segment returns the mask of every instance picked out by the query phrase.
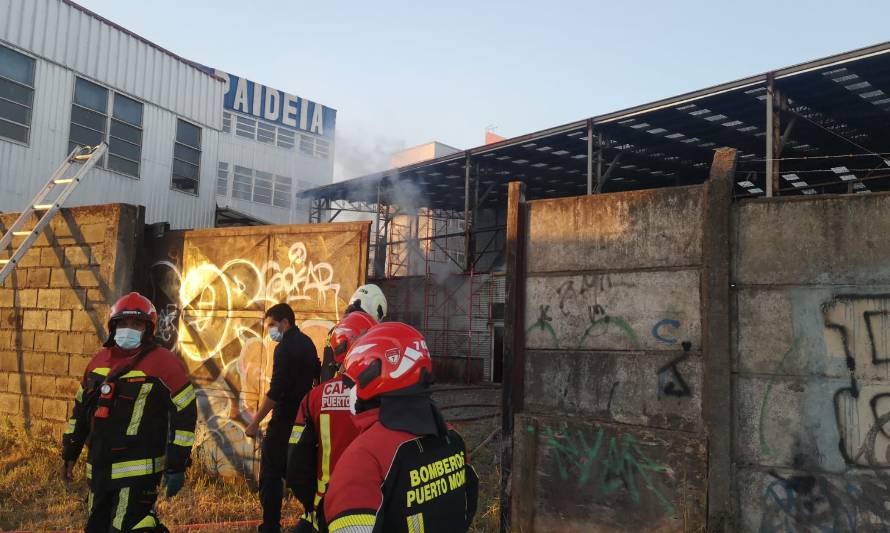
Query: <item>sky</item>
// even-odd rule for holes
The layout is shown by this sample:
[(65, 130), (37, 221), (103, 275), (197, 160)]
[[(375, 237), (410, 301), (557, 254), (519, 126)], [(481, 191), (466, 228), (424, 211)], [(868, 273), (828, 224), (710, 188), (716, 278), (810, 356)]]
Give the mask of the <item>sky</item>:
[(502, 136), (512, 137), (845, 51), (890, 40), (890, 1), (693, 0), (651, 1), (556, 0), (533, 2), (517, 0), (426, 2), (399, 0), (355, 1), (239, 0), (76, 0), (88, 8), (181, 56), (338, 109), (334, 180), (345, 179), (386, 168), (393, 151), (436, 140), (462, 149), (482, 145), (487, 127)]

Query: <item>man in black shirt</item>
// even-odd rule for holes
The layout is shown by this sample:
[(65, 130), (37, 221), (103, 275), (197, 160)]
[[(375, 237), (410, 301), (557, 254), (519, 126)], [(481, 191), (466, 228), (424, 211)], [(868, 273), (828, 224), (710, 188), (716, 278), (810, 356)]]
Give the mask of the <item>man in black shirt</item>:
[(293, 310), (284, 302), (270, 308), (265, 315), (270, 338), (277, 343), (274, 353), (272, 377), (269, 390), (263, 399), (255, 418), (246, 430), (247, 437), (256, 437), (259, 425), (271, 410), (272, 414), (262, 445), (260, 476), (260, 496), (263, 509), (263, 522), (257, 531), (276, 533), (280, 531), (281, 508), (283, 493), (283, 481), (286, 475), (287, 447), (299, 404), (319, 377), (320, 365), (315, 346), (309, 337), (301, 332), (296, 325)]

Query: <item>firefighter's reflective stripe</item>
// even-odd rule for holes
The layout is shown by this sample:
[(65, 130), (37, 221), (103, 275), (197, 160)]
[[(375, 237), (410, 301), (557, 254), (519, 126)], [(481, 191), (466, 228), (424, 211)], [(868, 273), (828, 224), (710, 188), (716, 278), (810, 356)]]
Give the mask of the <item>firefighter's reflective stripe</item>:
[(425, 533), (424, 526), (423, 516), (422, 512), (417, 514), (408, 516), (407, 518), (408, 532), (411, 533)]
[(79, 386), (75, 396), (75, 400), (78, 402), (82, 402), (84, 390), (82, 386)]
[(123, 530), (123, 521), (128, 503), (130, 487), (126, 487), (119, 490), (118, 503), (112, 525), (116, 530)]
[(107, 367), (98, 367), (91, 370), (92, 373), (98, 374), (103, 376), (107, 376), (109, 373), (111, 369)]
[(111, 469), (111, 479), (117, 479), (153, 474), (163, 471), (165, 467), (165, 458), (162, 457), (154, 459), (144, 459), (113, 463)]
[(333, 533), (337, 532), (342, 533), (372, 533), (376, 519), (375, 515), (369, 514), (353, 514), (340, 517), (329, 524), (329, 531)]
[(330, 479), (331, 447), (331, 431), (330, 414), (326, 413), (322, 413), (319, 417), (320, 429), (320, 440), (322, 448), (322, 477), (319, 484), (319, 491), (324, 492)]
[(68, 420), (66, 429), (64, 433), (65, 434), (70, 434), (74, 433), (76, 425), (77, 420), (73, 418)]
[(142, 418), (146, 400), (148, 395), (153, 387), (153, 383), (143, 383), (140, 389), (135, 402), (130, 422), (126, 432), (127, 435), (137, 435), (140, 423)]
[(158, 525), (158, 523), (154, 516), (150, 515), (146, 515), (146, 516), (132, 528), (135, 530), (145, 528), (156, 528)]
[(85, 473), (86, 479), (91, 479), (92, 477), (92, 466), (90, 463), (86, 463), (85, 468)]
[(178, 394), (172, 398), (172, 402), (176, 405), (178, 411), (180, 411), (186, 407), (190, 404), (195, 400), (195, 393), (192, 385), (190, 384)]
[(94, 500), (94, 494), (91, 489), (88, 498), (87, 512), (90, 513), (92, 512)]
[(174, 436), (173, 444), (181, 446), (188, 447), (193, 445), (195, 441), (195, 434), (192, 432), (184, 431), (180, 430), (176, 430)]
[(292, 431), (289, 441), (290, 444), (297, 444), (299, 441), (302, 434), (304, 430), (304, 425), (294, 425)]
[(123, 378), (144, 377), (146, 377), (146, 375), (143, 371), (137, 370), (132, 370), (121, 376), (119, 377)]

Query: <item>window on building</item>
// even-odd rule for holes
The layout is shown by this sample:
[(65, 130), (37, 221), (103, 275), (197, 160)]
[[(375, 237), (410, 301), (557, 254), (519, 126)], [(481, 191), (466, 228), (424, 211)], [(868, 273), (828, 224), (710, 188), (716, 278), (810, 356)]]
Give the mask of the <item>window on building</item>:
[[(112, 92), (101, 86), (81, 78), (76, 78), (72, 106), (68, 148), (69, 153), (77, 146), (95, 146), (102, 142), (108, 142), (108, 154), (105, 164), (108, 169), (137, 178), (140, 174), (143, 115), (143, 104), (126, 96)], [(109, 113), (109, 93), (113, 96)]]
[(253, 170), (248, 168), (236, 165), (234, 167), (234, 174), (232, 194), (232, 197), (250, 201), (252, 200), (253, 178)]
[(276, 175), (274, 184), (273, 203), (274, 206), (289, 209), (291, 205), (292, 185), (292, 179), (288, 177)]
[(272, 201), (273, 175), (270, 173), (259, 171), (255, 171), (254, 173), (253, 202), (270, 205)]
[(29, 57), (0, 45), (0, 137), (28, 144), (31, 124), (33, 99), (34, 95), (35, 60)]
[(328, 159), (329, 155), (329, 142), (321, 139), (316, 139), (315, 144), (315, 156), (324, 159)]
[(141, 159), (142, 128), (143, 118), (143, 104), (119, 94), (114, 94), (114, 100), (109, 138), (108, 159), (108, 168), (138, 178)]
[(236, 135), (252, 139), (256, 139), (256, 121), (239, 115), (236, 118)]
[(231, 133), (232, 116), (229, 112), (224, 112), (223, 117), (223, 132), (227, 133)]
[(178, 118), (177, 120), (176, 141), (174, 145), (172, 180), (173, 189), (193, 194), (198, 195), (198, 190), (200, 171), (201, 143), (201, 128)]
[(314, 141), (312, 137), (307, 135), (300, 135), (300, 151), (305, 154), (310, 156), (314, 156)]
[(216, 191), (217, 196), (227, 196), (228, 191), (229, 173), (229, 164), (226, 162), (219, 162), (218, 167)]
[(282, 148), (293, 149), (295, 145), (295, 131), (279, 127), (278, 130), (277, 145)]
[(77, 145), (86, 146), (95, 146), (106, 140), (108, 113), (108, 90), (103, 87), (78, 77), (75, 83), (75, 88), (71, 114), (71, 121), (69, 133), (69, 144), (68, 151), (71, 152)]
[(262, 121), (258, 121), (257, 128), (257, 141), (264, 143), (271, 144), (275, 144), (276, 127), (272, 125)]

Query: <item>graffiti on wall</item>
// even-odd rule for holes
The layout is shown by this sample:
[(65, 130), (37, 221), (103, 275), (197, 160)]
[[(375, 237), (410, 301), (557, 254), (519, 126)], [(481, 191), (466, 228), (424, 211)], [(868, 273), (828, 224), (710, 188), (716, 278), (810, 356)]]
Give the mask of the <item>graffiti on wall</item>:
[(237, 473), (251, 477), (256, 474), (257, 440), (246, 438), (244, 431), (253, 418), (271, 378), (274, 344), (264, 328), (264, 312), (273, 305), (284, 301), (296, 310), (299, 328), (313, 339), (320, 353), (327, 333), (337, 320), (344, 305), (341, 282), (343, 278), (352, 283), (358, 282), (357, 260), (346, 262), (344, 272), (337, 272), (331, 262), (314, 258), (321, 252), (330, 256), (339, 243), (317, 238), (311, 247), (297, 235), (290, 243), (285, 240), (277, 257), (274, 248), (266, 245), (268, 235), (251, 234), (243, 236), (185, 240), (182, 253), (174, 250), (150, 265), (149, 278), (152, 298), (159, 312), (158, 339), (181, 355), (199, 392), (198, 397), (200, 422), (196, 436), (196, 454), (204, 464), (221, 473)]
[(556, 474), (561, 481), (572, 484), (575, 489), (592, 491), (596, 495), (606, 497), (614, 495), (627, 497), (635, 505), (640, 505), (647, 495), (654, 498), (667, 516), (675, 516), (676, 510), (666, 488), (674, 476), (673, 470), (668, 466), (655, 462), (643, 451), (642, 446), (633, 434), (608, 431), (601, 426), (592, 433), (578, 427), (572, 432), (564, 422), (557, 430), (543, 425), (539, 436), (534, 426), (527, 426), (526, 431), (535, 438), (539, 438), (544, 450), (550, 455)]
[(890, 374), (890, 329), (888, 321), (890, 314), (890, 296), (839, 296), (823, 306), (822, 311), (824, 317), (826, 342), (829, 354), (842, 356), (849, 372), (849, 385), (835, 392), (834, 403), (840, 441), (839, 448), (846, 462), (850, 465), (885, 468), (890, 467), (890, 426), (881, 424), (871, 441), (866, 440), (879, 419), (890, 412), (890, 382), (885, 381)]
[[(885, 503), (890, 490), (890, 341), (890, 295), (839, 295), (824, 303), (820, 309), (825, 347), (829, 360), (842, 361), (846, 373), (845, 384), (834, 391), (831, 401), (838, 438), (837, 449), (847, 469), (840, 475), (830, 476), (818, 473), (818, 468), (804, 463), (808, 454), (795, 455), (794, 469), (808, 473), (784, 476), (770, 470), (771, 481), (766, 486), (762, 503), (761, 531), (821, 531), (842, 532), (890, 530), (890, 510)], [(771, 380), (767, 385), (761, 406), (759, 425), (761, 450), (768, 455), (773, 452), (768, 445), (765, 410), (770, 403), (773, 385)], [(784, 373), (793, 356), (801, 357), (802, 338), (797, 337), (776, 365), (776, 374)]]
[(677, 397), (685, 397), (691, 395), (691, 389), (677, 366), (690, 356), (690, 351), (692, 346), (690, 342), (682, 342), (683, 353), (666, 364), (657, 371), (658, 381), (658, 389), (659, 395), (663, 395)]
[(764, 511), (760, 525), (761, 533), (807, 531), (830, 532), (855, 532), (888, 531), (890, 512), (885, 506), (887, 490), (886, 480), (844, 481), (838, 486), (825, 476), (808, 474), (783, 477), (772, 471), (768, 474), (774, 479), (767, 486), (764, 497)]

